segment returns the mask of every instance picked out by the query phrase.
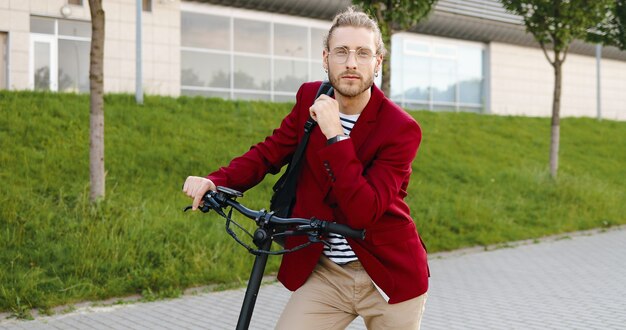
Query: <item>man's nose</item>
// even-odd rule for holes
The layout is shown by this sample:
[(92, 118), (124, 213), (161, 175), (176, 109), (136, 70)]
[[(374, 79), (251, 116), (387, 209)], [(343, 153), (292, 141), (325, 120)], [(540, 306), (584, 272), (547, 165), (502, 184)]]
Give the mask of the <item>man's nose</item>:
[(356, 68), (358, 63), (357, 64), (357, 59), (356, 50), (349, 50), (345, 65), (350, 68)]

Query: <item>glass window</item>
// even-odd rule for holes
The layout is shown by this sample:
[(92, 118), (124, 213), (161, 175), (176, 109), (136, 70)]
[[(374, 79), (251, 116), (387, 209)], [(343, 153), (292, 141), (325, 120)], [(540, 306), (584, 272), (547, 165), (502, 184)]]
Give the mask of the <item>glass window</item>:
[(414, 110), (427, 110), (429, 109), (429, 105), (424, 103), (420, 103), (408, 102), (403, 105), (404, 108)]
[[(48, 18), (32, 16), (30, 20), (31, 36), (31, 45), (33, 49), (33, 60), (29, 69), (33, 78), (35, 90), (89, 92), (89, 67), (91, 22)], [(38, 34), (48, 34), (43, 36)]]
[(430, 51), (430, 47), (427, 43), (417, 42), (416, 42), (409, 41), (405, 42), (405, 52), (407, 53), (424, 54), (428, 54)]
[(274, 98), (274, 102), (282, 102), (295, 103), (296, 100), (295, 95), (275, 95)]
[(314, 60), (321, 60), (324, 48), (324, 38), (326, 35), (327, 31), (321, 29), (311, 28), (311, 53), (310, 58)]
[(232, 15), (210, 14), (181, 11), (181, 95), (210, 95), (227, 95), (235, 98), (258, 99), (270, 99), (290, 102), (294, 100), (296, 91), (306, 81), (327, 79), (322, 63), (323, 38), (327, 30), (271, 21), (263, 18), (264, 14), (253, 17), (240, 18), (236, 13)]
[(58, 57), (59, 61), (58, 74), (58, 87), (59, 91), (89, 92), (89, 66), (90, 42), (70, 40), (59, 40), (58, 49)]
[(51, 47), (50, 43), (44, 42), (35, 42), (34, 45), (34, 90), (43, 90), (47, 91), (50, 90), (51, 52)]
[(456, 47), (447, 45), (435, 45), (433, 51), (434, 54), (440, 56), (456, 58)]
[(235, 93), (234, 95), (235, 99), (248, 100), (257, 100), (270, 101), (270, 95), (268, 94), (245, 93), (244, 93)]
[(270, 60), (263, 58), (244, 56), (235, 56), (234, 63), (234, 88), (239, 89), (245, 89), (270, 90)]
[(467, 78), (481, 78), (483, 74), (483, 65), (482, 61), (483, 55), (483, 50), (478, 48), (459, 48), (458, 65), (459, 76)]
[(456, 110), (455, 106), (451, 105), (434, 105), (432, 109), (432, 110), (436, 111), (449, 112), (455, 112)]
[(407, 58), (402, 69), (404, 92), (404, 98), (411, 100), (422, 100), (426, 101), (430, 99), (430, 73), (429, 75), (430, 67), (430, 58), (423, 56), (407, 56)]
[(270, 26), (269, 22), (265, 22), (243, 19), (234, 19), (234, 51), (263, 54), (270, 54)]
[(471, 112), (478, 113), (482, 112), (482, 108), (478, 107), (462, 107), (458, 110), (465, 112)]
[(466, 80), (461, 80), (459, 83), (459, 102), (464, 103), (482, 104), (482, 80), (477, 78), (471, 78)]
[(191, 47), (224, 50), (230, 50), (230, 18), (221, 16), (183, 12), (181, 14), (181, 45), (184, 47)]
[(39, 17), (31, 17), (30, 22), (30, 29), (31, 33), (55, 34), (55, 21), (54, 19)]
[(443, 58), (433, 58), (431, 61), (431, 84), (433, 101), (454, 102), (456, 101), (456, 84), (457, 80), (456, 73), (456, 61), (451, 59)]
[(328, 79), (328, 75), (323, 68), (322, 62), (316, 62), (312, 61), (311, 63), (310, 61), (310, 68), (311, 76), (308, 80), (315, 81), (321, 81), (326, 80)]
[(59, 20), (59, 35), (70, 36), (82, 37), (91, 38), (91, 24), (87, 22), (74, 21), (70, 20)]
[(292, 60), (276, 60), (274, 67), (274, 90), (279, 91), (291, 91), (296, 92), (302, 83), (306, 82), (308, 67), (307, 62)]
[(464, 103), (468, 103), (481, 104), (483, 97), (482, 77), (483, 73), (483, 65), (482, 61), (483, 55), (483, 50), (476, 48), (469, 48), (459, 47), (459, 63), (458, 67), (459, 75), (459, 102)]
[(307, 28), (298, 26), (279, 24), (278, 23), (274, 25), (274, 55), (279, 56), (306, 58), (308, 53), (308, 43)]
[(483, 47), (477, 43), (475, 47), (468, 43), (454, 44), (448, 40), (441, 39), (436, 37), (423, 37), (406, 34), (400, 34), (394, 37), (394, 47), (396, 51), (392, 53), (392, 60), (394, 72), (391, 95), (393, 99), (407, 105), (423, 104), (427, 108), (440, 111), (472, 110), (483, 109)]
[(231, 75), (230, 66), (230, 55), (214, 54), (189, 51), (182, 51), (181, 56), (181, 85), (188, 86), (203, 86), (223, 88), (230, 88), (230, 79)]

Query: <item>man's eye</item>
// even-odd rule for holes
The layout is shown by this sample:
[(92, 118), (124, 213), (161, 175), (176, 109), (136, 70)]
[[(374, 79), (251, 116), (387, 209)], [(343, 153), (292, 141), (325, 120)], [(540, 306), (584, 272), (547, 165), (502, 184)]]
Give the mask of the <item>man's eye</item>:
[(366, 50), (361, 50), (357, 52), (357, 56), (365, 58), (371, 57), (372, 55), (372, 53)]
[(348, 53), (348, 51), (344, 49), (337, 49), (339, 50), (335, 50), (335, 55), (340, 56), (346, 56)]

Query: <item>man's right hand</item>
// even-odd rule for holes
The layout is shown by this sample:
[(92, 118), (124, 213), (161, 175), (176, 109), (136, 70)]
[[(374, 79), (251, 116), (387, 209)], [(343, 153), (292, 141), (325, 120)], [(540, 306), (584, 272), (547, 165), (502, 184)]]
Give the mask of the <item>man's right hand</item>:
[(210, 180), (206, 178), (202, 177), (192, 176), (188, 176), (183, 186), (183, 192), (191, 198), (193, 199), (192, 210), (197, 210), (198, 206), (199, 206), (203, 196), (210, 190), (216, 191), (216, 187), (214, 183)]

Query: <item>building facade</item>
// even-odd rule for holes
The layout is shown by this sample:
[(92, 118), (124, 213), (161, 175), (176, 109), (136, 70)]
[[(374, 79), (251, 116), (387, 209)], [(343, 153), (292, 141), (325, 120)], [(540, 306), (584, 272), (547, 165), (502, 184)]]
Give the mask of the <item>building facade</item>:
[[(348, 5), (351, 1), (257, 0), (228, 1), (224, 0), (185, 1), (173, 0), (143, 0), (141, 40), (142, 84), (145, 93), (174, 96), (188, 95), (292, 102), (301, 82), (326, 78), (321, 61), (323, 37), (335, 13)], [(554, 80), (552, 68), (532, 37), (524, 31), (521, 18), (506, 12), (496, 0), (440, 0), (429, 17), (413, 29), (393, 36), (391, 65), (392, 75), (390, 98), (408, 109), (426, 109), (436, 111), (463, 111), (509, 115), (550, 116)], [(0, 88), (18, 90), (27, 89), (69, 92), (88, 92), (90, 17), (87, 0), (0, 0)], [(602, 48), (599, 75), (595, 46), (576, 41), (572, 46), (564, 65), (561, 116), (587, 116), (626, 121), (626, 53), (611, 47)], [(105, 91), (109, 93), (134, 93), (136, 77), (136, 0), (106, 0), (103, 4), (106, 15), (105, 64)], [(598, 95), (598, 76), (601, 89)]]

